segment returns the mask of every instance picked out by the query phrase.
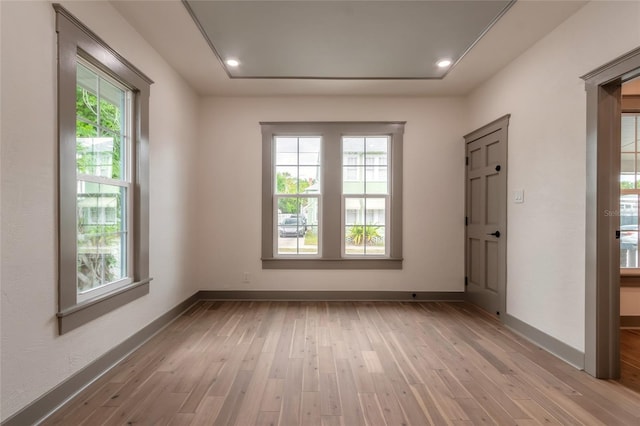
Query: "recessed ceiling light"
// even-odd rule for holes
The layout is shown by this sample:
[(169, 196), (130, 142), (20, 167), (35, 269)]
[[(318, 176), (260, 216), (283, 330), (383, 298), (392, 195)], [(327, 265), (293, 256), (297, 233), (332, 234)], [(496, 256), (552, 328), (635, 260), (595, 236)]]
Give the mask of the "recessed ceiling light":
[(239, 66), (239, 61), (235, 59), (228, 59), (227, 61), (226, 59), (226, 64), (231, 67), (235, 67)]
[(452, 61), (449, 59), (443, 59), (437, 62), (437, 66), (441, 68), (445, 68), (451, 65)]

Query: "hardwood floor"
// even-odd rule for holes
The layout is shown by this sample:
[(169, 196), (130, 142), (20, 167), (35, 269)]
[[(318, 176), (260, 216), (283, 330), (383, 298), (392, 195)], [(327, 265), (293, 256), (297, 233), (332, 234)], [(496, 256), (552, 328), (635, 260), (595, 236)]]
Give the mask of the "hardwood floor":
[(475, 307), (464, 303), (274, 302), (200, 302), (46, 420), (45, 425), (298, 425), (345, 426), (366, 425), (578, 424), (593, 425), (640, 424), (640, 395), (616, 382), (593, 379), (503, 328), (499, 323)]

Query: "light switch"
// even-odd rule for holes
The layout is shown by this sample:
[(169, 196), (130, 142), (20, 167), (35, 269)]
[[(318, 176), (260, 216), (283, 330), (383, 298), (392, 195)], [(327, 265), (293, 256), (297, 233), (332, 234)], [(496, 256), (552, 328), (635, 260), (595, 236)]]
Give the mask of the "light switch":
[(520, 189), (513, 191), (513, 202), (518, 204), (523, 203), (524, 203), (524, 191), (523, 189)]

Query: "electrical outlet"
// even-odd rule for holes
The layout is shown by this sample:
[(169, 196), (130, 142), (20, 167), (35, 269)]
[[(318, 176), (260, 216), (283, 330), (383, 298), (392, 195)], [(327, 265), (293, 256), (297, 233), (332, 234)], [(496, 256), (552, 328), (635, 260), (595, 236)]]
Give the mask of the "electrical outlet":
[(244, 272), (243, 274), (243, 278), (242, 282), (245, 283), (250, 283), (250, 278), (251, 280), (250, 273), (248, 272)]

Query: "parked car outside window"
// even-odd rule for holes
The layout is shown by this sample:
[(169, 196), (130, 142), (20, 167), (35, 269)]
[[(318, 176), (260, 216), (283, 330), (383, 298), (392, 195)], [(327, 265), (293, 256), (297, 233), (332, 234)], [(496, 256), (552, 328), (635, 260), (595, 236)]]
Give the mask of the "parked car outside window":
[(285, 218), (279, 227), (279, 237), (304, 237), (306, 230), (306, 220), (293, 216), (294, 217)]

